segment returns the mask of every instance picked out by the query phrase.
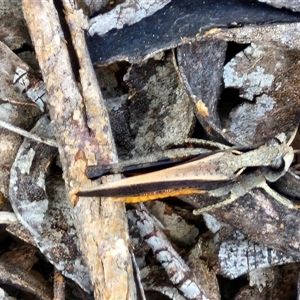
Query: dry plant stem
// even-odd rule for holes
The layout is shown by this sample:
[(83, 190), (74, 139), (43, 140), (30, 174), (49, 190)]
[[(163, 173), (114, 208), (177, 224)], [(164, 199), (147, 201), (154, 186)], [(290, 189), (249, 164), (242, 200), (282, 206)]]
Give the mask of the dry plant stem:
[(208, 299), (205, 295), (205, 293), (198, 283), (194, 279), (191, 271), (177, 252), (175, 251), (165, 235), (155, 224), (155, 223), (147, 209), (142, 203), (134, 205), (135, 210), (128, 211), (128, 217), (139, 229), (141, 236), (145, 239), (146, 243), (150, 246), (157, 259), (161, 262), (173, 284), (182, 292), (186, 299), (194, 299), (203, 300)]
[(135, 276), (137, 288), (137, 294), (139, 294), (139, 296), (137, 298), (140, 300), (147, 300), (145, 294), (141, 280), (140, 272), (133, 252), (131, 250), (131, 255), (133, 266), (135, 272)]
[[(116, 161), (117, 159), (107, 113), (86, 48), (83, 30), (86, 21), (81, 13), (73, 8), (73, 1), (63, 1), (66, 17), (71, 33), (74, 47), (80, 63), (80, 83), (83, 91), (80, 90), (72, 72), (69, 55), (55, 8), (52, 1), (30, 1), (22, 0), (23, 9), (49, 96), (48, 106), (51, 118), (54, 124), (54, 131), (57, 141), (67, 190), (74, 205), (74, 210), (81, 249), (85, 257), (90, 273), (94, 288), (95, 299), (135, 299), (135, 287), (133, 276), (131, 258), (128, 249), (128, 243), (127, 222), (124, 204), (112, 202), (109, 198), (102, 198), (100, 203), (100, 198), (83, 198), (71, 197), (81, 185), (94, 185), (85, 176), (85, 166), (97, 163), (108, 164)], [(113, 177), (118, 180), (118, 175)]]
[(26, 102), (19, 101), (7, 98), (3, 99), (0, 99), (4, 102), (7, 102), (12, 104), (15, 105), (20, 105), (27, 106), (38, 107), (38, 105), (36, 103)]
[(37, 142), (43, 143), (53, 147), (57, 147), (56, 141), (44, 138), (42, 138), (36, 135), (29, 132), (18, 127), (1, 120), (0, 121), (0, 127), (6, 128), (7, 129), (11, 131), (19, 134), (23, 136), (33, 140)]

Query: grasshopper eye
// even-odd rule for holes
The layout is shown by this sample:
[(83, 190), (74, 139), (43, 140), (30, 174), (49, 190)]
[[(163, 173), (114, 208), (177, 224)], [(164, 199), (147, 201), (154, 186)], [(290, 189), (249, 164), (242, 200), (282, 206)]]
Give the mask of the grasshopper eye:
[(282, 142), (276, 137), (273, 138), (269, 140), (268, 139), (267, 146), (274, 146), (282, 144)]
[(269, 167), (276, 170), (281, 171), (283, 171), (285, 167), (285, 162), (283, 158), (281, 157), (274, 159), (271, 163)]
[(270, 182), (274, 182), (276, 181), (286, 173), (293, 159), (293, 155), (285, 155), (285, 156), (274, 159), (269, 166), (260, 168), (264, 174), (265, 178)]

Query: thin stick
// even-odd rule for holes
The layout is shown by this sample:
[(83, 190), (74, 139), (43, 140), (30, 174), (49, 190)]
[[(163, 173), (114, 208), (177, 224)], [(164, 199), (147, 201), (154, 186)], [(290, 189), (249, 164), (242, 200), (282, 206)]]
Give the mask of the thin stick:
[(19, 101), (7, 98), (1, 98), (0, 100), (4, 102), (6, 102), (10, 103), (14, 105), (26, 106), (39, 107), (36, 103), (30, 102)]
[(170, 280), (183, 294), (186, 299), (208, 300), (206, 293), (203, 288), (195, 279), (190, 269), (179, 255), (174, 249), (163, 232), (156, 226), (146, 207), (142, 204), (136, 204), (133, 209), (128, 211), (128, 218), (138, 227), (140, 234), (145, 240), (145, 241), (151, 248), (153, 253), (155, 253), (156, 257), (160, 262), (164, 268)]
[[(85, 170), (88, 165), (111, 163), (117, 161), (117, 157), (107, 111), (89, 55), (85, 40), (85, 34), (83, 29), (88, 27), (87, 19), (81, 10), (77, 10), (74, 1), (68, 0), (63, 0), (65, 18), (69, 26), (73, 45), (77, 55), (80, 68), (80, 88), (72, 69), (70, 57), (61, 27), (56, 9), (52, 1), (32, 1), (22, 0), (24, 14), (34, 46), (49, 97), (47, 104), (54, 127), (54, 133), (59, 149), (66, 189), (74, 208), (75, 224), (80, 243), (80, 247), (90, 272), (94, 290), (94, 299), (123, 299), (132, 300), (136, 299), (132, 263), (128, 247), (129, 243), (128, 228), (124, 203), (116, 203), (107, 198), (86, 198), (79, 198), (74, 196), (81, 185), (95, 185), (85, 176)], [(119, 179), (120, 175), (114, 175), (115, 179)]]
[(29, 132), (13, 125), (4, 121), (0, 120), (0, 126), (25, 137), (33, 140), (37, 142), (46, 144), (53, 147), (57, 147), (57, 145), (56, 141), (51, 139), (43, 138), (40, 137), (35, 134)]
[(63, 275), (55, 268), (54, 269), (54, 295), (53, 300), (65, 300), (65, 279)]

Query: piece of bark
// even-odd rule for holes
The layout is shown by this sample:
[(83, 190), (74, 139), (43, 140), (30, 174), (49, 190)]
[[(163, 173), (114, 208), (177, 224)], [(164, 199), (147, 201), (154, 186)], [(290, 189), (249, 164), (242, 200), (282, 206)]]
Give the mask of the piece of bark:
[(84, 6), (87, 8), (88, 8), (88, 13), (90, 16), (95, 14), (96, 13), (101, 9), (107, 5), (110, 1), (111, 0), (79, 0), (78, 3), (81, 7), (81, 9), (83, 5)]
[(130, 157), (129, 152), (130, 154), (134, 146), (130, 130), (129, 122), (128, 99), (128, 94), (115, 98), (105, 99), (109, 112), (110, 122), (112, 129), (113, 134), (117, 149), (120, 160)]
[(294, 199), (299, 199), (300, 197), (300, 186), (299, 181), (300, 183), (300, 177), (298, 171), (291, 167), (285, 175), (280, 178), (279, 179), (276, 183), (276, 189), (281, 193), (289, 198)]
[(222, 131), (221, 122), (218, 113), (218, 101), (221, 95), (222, 87), (222, 78), (224, 62), (226, 57), (227, 43), (224, 41), (216, 39), (208, 39), (183, 45), (177, 48), (177, 58), (181, 79), (188, 93), (196, 115), (199, 121), (205, 129), (208, 135), (216, 140), (223, 142), (227, 140), (232, 141), (226, 137), (226, 132)]
[[(112, 128), (118, 151), (119, 157), (122, 159), (130, 157), (138, 157), (156, 153), (169, 148), (177, 144), (184, 144), (186, 139), (191, 133), (194, 127), (195, 119), (188, 95), (183, 85), (180, 81), (173, 51), (170, 51), (165, 53), (161, 53), (154, 57), (147, 60), (141, 64), (137, 65), (133, 65), (129, 67), (126, 74), (123, 78), (124, 82), (128, 88), (128, 94), (122, 96), (122, 97), (106, 99)], [(100, 74), (103, 74), (100, 79), (103, 87), (106, 88), (106, 97), (115, 91), (118, 95), (120, 91), (114, 87), (117, 80), (110, 75), (107, 79), (104, 75), (104, 70), (111, 73), (112, 68), (116, 72), (120, 71), (117, 64), (113, 64), (108, 67), (98, 68), (102, 70)], [(113, 83), (111, 87), (108, 87), (108, 83), (104, 84), (110, 78)]]
[[(282, 132), (288, 132), (297, 127), (299, 120), (297, 108), (298, 100), (298, 76), (297, 63), (299, 56), (295, 50), (287, 50), (283, 43), (282, 47), (265, 46), (261, 44), (252, 44), (241, 51), (224, 66), (226, 56), (227, 42), (211, 38), (178, 47), (177, 53), (179, 69), (184, 83), (189, 94), (198, 119), (210, 137), (217, 139), (223, 139), (235, 145), (244, 145), (248, 146), (260, 144)], [(234, 99), (225, 95), (229, 89), (235, 90), (237, 95)], [(233, 102), (239, 100), (239, 105)]]
[(6, 231), (13, 235), (19, 239), (24, 241), (25, 242), (34, 246), (37, 246), (32, 236), (28, 230), (20, 223), (19, 222), (17, 223), (10, 224), (6, 227)]
[[(233, 291), (237, 288), (242, 288), (235, 297), (241, 296), (237, 299), (286, 299), (282, 296), (277, 296), (280, 294), (295, 295), (295, 283), (297, 279), (297, 273), (295, 274), (294, 270), (297, 270), (299, 263), (287, 263), (283, 266), (275, 266), (272, 264), (280, 257), (274, 258), (272, 255), (279, 252), (264, 247), (260, 245), (255, 245), (250, 241), (246, 242), (243, 235), (224, 223), (216, 227), (214, 223), (218, 221), (212, 221), (213, 217), (210, 215), (209, 219), (210, 226), (213, 230), (217, 227), (222, 227), (215, 235), (206, 233), (202, 235), (198, 243), (194, 248), (200, 250), (200, 260), (204, 259), (208, 265), (210, 270), (215, 272), (219, 275), (224, 276), (224, 264), (231, 265), (231, 272), (236, 272), (235, 276), (231, 276), (231, 278), (239, 276), (243, 273), (241, 269), (253, 270), (248, 272), (247, 276), (250, 280), (250, 284), (254, 297), (248, 297), (244, 295), (246, 286), (242, 287), (240, 284), (244, 281), (245, 276), (240, 278), (240, 282), (237, 287), (236, 282), (227, 282), (232, 285)], [(220, 245), (222, 241), (228, 246), (227, 251), (227, 255), (222, 258), (220, 272), (216, 259)], [(248, 248), (248, 253), (249, 257), (243, 256), (243, 249)], [(235, 238), (231, 245), (225, 241)], [(273, 267), (262, 268), (263, 264), (268, 265), (273, 265)], [(225, 288), (220, 283), (220, 289)], [(256, 289), (260, 296), (256, 296)], [(238, 245), (239, 241), (244, 245)], [(284, 258), (284, 254), (279, 254)], [(205, 218), (208, 219), (208, 213)], [(223, 290), (222, 296), (225, 294)], [(230, 274), (227, 273), (226, 277)]]
[(228, 278), (233, 279), (259, 269), (270, 269), (275, 266), (297, 262), (299, 261), (299, 259), (289, 256), (284, 253), (246, 239), (243, 234), (227, 224), (220, 222), (211, 215), (205, 212), (204, 216), (207, 226), (215, 235), (205, 242), (203, 236), (201, 239), (201, 245), (209, 243), (210, 247), (206, 247), (204, 256), (206, 260), (209, 260), (211, 265), (211, 261), (216, 262), (213, 264), (218, 265), (218, 274)]
[(228, 27), (245, 25), (249, 24), (253, 25), (257, 24), (280, 23), (284, 22), (288, 23), (300, 21), (300, 14), (287, 11), (279, 10), (261, 3), (251, 1), (231, 0), (209, 0), (205, 1), (199, 0), (188, 1), (174, 0), (173, 1), (150, 17), (143, 19), (139, 22), (116, 31), (112, 31), (103, 36), (86, 37), (91, 57), (93, 63), (108, 64), (117, 60), (125, 60), (131, 62), (139, 62), (148, 56), (163, 50), (173, 48), (179, 45), (195, 40), (196, 35), (201, 35), (201, 32), (217, 27)]
[(12, 264), (29, 271), (38, 260), (36, 256), (38, 249), (29, 244), (20, 244), (22, 245), (17, 245), (11, 250), (1, 255), (1, 262), (4, 262)]
[[(14, 80), (14, 84), (16, 88), (21, 92), (25, 94), (32, 102), (38, 106), (41, 112), (45, 112), (46, 108), (46, 105), (48, 97), (46, 93), (45, 83), (39, 78), (38, 73), (26, 68), (22, 67), (23, 66), (18, 66), (15, 71)], [(13, 99), (9, 99), (10, 103), (18, 104), (17, 100)], [(15, 100), (15, 102), (12, 101)]]
[[(240, 277), (240, 282), (237, 287), (232, 281), (228, 283), (233, 285), (233, 291), (237, 288), (242, 288), (235, 297), (241, 297), (239, 299), (290, 299), (294, 299), (296, 282), (298, 276), (298, 272), (294, 273), (298, 268), (299, 263), (285, 263), (284, 266), (275, 266), (287, 258), (284, 254), (254, 243), (251, 241), (246, 241), (244, 235), (237, 231), (232, 227), (224, 223), (220, 223), (216, 227), (217, 220), (210, 215), (205, 214), (205, 218), (209, 227), (213, 230), (219, 230), (215, 235), (206, 233), (202, 235), (196, 248), (201, 250), (199, 257), (205, 260), (209, 266), (210, 270), (214, 271), (219, 275), (232, 278), (235, 278), (243, 274), (243, 269), (247, 274), (252, 288), (252, 292), (248, 297), (245, 294), (246, 286), (242, 287), (243, 277)], [(220, 260), (220, 267), (216, 261), (217, 254)], [(226, 274), (224, 274), (224, 267), (229, 267)], [(284, 294), (289, 295), (294, 295), (284, 298)], [(225, 248), (224, 246), (228, 247), (226, 253), (224, 253)], [(256, 289), (259, 294), (259, 296), (256, 295)], [(222, 283), (219, 288), (222, 290)], [(221, 251), (219, 249), (221, 242)], [(219, 256), (222, 251), (222, 257)], [(269, 267), (263, 268), (264, 265)], [(251, 294), (255, 297), (250, 297)]]
[(17, 49), (21, 48), (25, 44), (30, 44), (30, 37), (27, 30), (25, 22), (22, 18), (17, 18), (13, 15), (5, 15), (7, 16), (0, 17), (0, 40), (12, 49)]
[[(294, 131), (299, 126), (299, 117), (300, 111), (297, 110), (299, 101), (298, 96), (298, 89), (299, 85), (298, 78), (299, 71), (298, 62), (300, 58), (299, 54), (294, 49), (290, 50), (285, 47), (277, 47), (260, 44), (251, 43), (250, 45), (231, 59), (224, 67), (224, 85), (225, 89), (235, 89), (240, 100), (241, 104), (237, 105), (228, 114), (223, 116), (222, 129), (237, 145), (253, 145), (262, 143), (280, 133)], [(219, 107), (227, 107), (232, 103), (232, 99), (223, 97)]]
[(300, 7), (299, 0), (259, 0), (259, 2), (263, 2), (278, 8), (286, 8), (290, 9), (294, 11), (299, 11), (300, 9)]
[(140, 270), (145, 267), (146, 267), (147, 263), (147, 256), (149, 253), (150, 249), (149, 245), (145, 242), (144, 238), (139, 234), (139, 229), (136, 227), (134, 222), (129, 219), (128, 218), (129, 227), (129, 231), (131, 244), (133, 248), (133, 253), (135, 258), (135, 262), (137, 266)]
[(242, 288), (241, 288), (239, 292), (235, 295), (233, 299), (236, 300), (246, 300), (244, 299), (251, 300), (263, 300), (272, 299), (267, 297), (267, 291), (260, 292), (258, 288), (255, 288), (247, 286)]
[(209, 265), (207, 256), (204, 260), (201, 257), (204, 245), (200, 243), (196, 243), (192, 249), (191, 249), (187, 255), (187, 264), (190, 268), (196, 278), (201, 281), (202, 285), (205, 286), (205, 289), (210, 300), (219, 300), (221, 299), (219, 283), (218, 284), (217, 276), (215, 268), (211, 268)]
[(223, 241), (220, 247), (219, 251), (218, 256), (220, 267), (219, 274), (232, 279), (236, 278), (240, 276), (248, 273), (259, 268), (265, 268), (273, 266), (296, 262), (300, 260), (299, 259), (288, 256), (284, 253), (279, 251), (274, 250), (245, 239), (241, 240), (231, 240)]
[(89, 29), (88, 33), (92, 36), (96, 34), (97, 35), (103, 35), (109, 31), (113, 29), (120, 29), (127, 25), (131, 25), (138, 22), (142, 19), (152, 15), (157, 11), (161, 9), (172, 0), (127, 0), (122, 3), (116, 6), (115, 8), (104, 14), (102, 14), (93, 18), (89, 21)]
[(129, 118), (128, 123), (134, 147), (131, 152), (134, 156), (143, 156), (167, 149), (171, 146), (182, 143), (189, 135), (193, 128), (195, 119), (188, 95), (184, 87), (179, 78), (175, 61), (175, 55), (172, 51), (150, 59), (138, 65), (132, 65), (124, 77), (124, 79), (129, 88), (127, 101)]
[(9, 1), (5, 0), (0, 0), (0, 17), (2, 17), (8, 15), (12, 15), (15, 17), (22, 17), (22, 11), (21, 2), (20, 4), (18, 0), (13, 0)]
[(23, 0), (23, 10), (35, 48), (49, 96), (49, 112), (54, 124), (54, 129), (59, 149), (67, 190), (72, 199), (81, 249), (84, 255), (91, 274), (96, 299), (135, 299), (135, 287), (133, 279), (131, 259), (128, 249), (128, 243), (127, 222), (123, 203), (115, 203), (108, 199), (91, 198), (83, 198), (79, 199), (73, 195), (81, 185), (92, 184), (85, 176), (85, 169), (87, 165), (99, 162), (106, 164), (117, 160), (107, 114), (89, 57), (82, 29), (88, 24), (82, 12), (76, 10), (69, 1), (63, 1), (67, 21), (72, 35), (73, 43), (80, 65), (80, 81), (82, 90), (80, 90), (73, 74), (70, 59), (59, 22), (57, 13), (52, 1), (40, 1), (30, 2)]
[(264, 269), (258, 269), (250, 272), (249, 277), (250, 280), (249, 285), (258, 289), (261, 295), (265, 295), (264, 299), (296, 299), (297, 293), (297, 283), (299, 268), (300, 263), (296, 263), (292, 264), (287, 264), (283, 266)]
[(142, 300), (146, 300), (144, 289), (142, 284), (141, 279), (140, 269), (135, 258), (133, 251), (131, 251), (131, 255), (133, 266), (135, 278), (137, 293), (137, 299)]
[(296, 22), (291, 24), (274, 24), (257, 27), (253, 26), (247, 26), (242, 28), (238, 28), (224, 29), (217, 31), (211, 31), (211, 35), (215, 38), (220, 39), (227, 41), (233, 41), (237, 43), (245, 44), (253, 42), (259, 44), (271, 45), (275, 47), (285, 47), (290, 50), (296, 50), (296, 51), (300, 49), (300, 22)]
[(257, 187), (247, 193), (231, 204), (222, 208), (214, 210), (210, 213), (218, 219), (236, 228), (244, 234), (245, 236), (253, 241), (282, 252), (287, 256), (291, 256), (295, 259), (300, 259), (300, 247), (297, 238), (299, 234), (298, 222), (299, 218), (299, 210), (289, 208), (278, 202), (275, 198), (270, 195), (261, 187)]

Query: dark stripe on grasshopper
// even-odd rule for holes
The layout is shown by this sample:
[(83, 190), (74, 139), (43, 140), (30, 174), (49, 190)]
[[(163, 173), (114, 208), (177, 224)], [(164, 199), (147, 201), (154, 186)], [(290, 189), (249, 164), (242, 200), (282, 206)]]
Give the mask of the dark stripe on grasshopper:
[(99, 189), (96, 188), (92, 190), (85, 191), (81, 191), (76, 194), (79, 196), (87, 196), (91, 197), (95, 196), (112, 197), (117, 197), (136, 196), (156, 193), (180, 190), (187, 190), (192, 189), (202, 191), (211, 190), (216, 189), (229, 183), (233, 180), (208, 181), (202, 180), (190, 180), (188, 181), (176, 181), (148, 183), (144, 183), (136, 185), (123, 186), (111, 188), (101, 188), (101, 185), (99, 185)]
[[(167, 157), (162, 158), (157, 161), (153, 162), (147, 162), (136, 164), (132, 164), (126, 165), (122, 167), (119, 167), (120, 164), (102, 165), (88, 166), (86, 169), (86, 174), (87, 178), (92, 179), (96, 179), (102, 176), (114, 174), (121, 173), (127, 176), (133, 176), (129, 173), (135, 173), (134, 175), (143, 173), (147, 173), (157, 171), (163, 169), (167, 167), (171, 167), (185, 163), (190, 161), (197, 160), (203, 158), (212, 154), (212, 152), (208, 152), (206, 153), (200, 154), (187, 157), (180, 157), (171, 159)], [(128, 162), (130, 163), (130, 159)]]
[(167, 167), (171, 167), (177, 164), (179, 163), (177, 162), (182, 162), (182, 159), (175, 160), (171, 160), (168, 158), (155, 162), (140, 164), (134, 164), (126, 166), (119, 168), (113, 165), (103, 166), (99, 165), (93, 166), (88, 166), (86, 170), (86, 174), (87, 178), (92, 179), (96, 179), (102, 176), (120, 173), (139, 173), (143, 172), (146, 173), (159, 170), (167, 166)]

